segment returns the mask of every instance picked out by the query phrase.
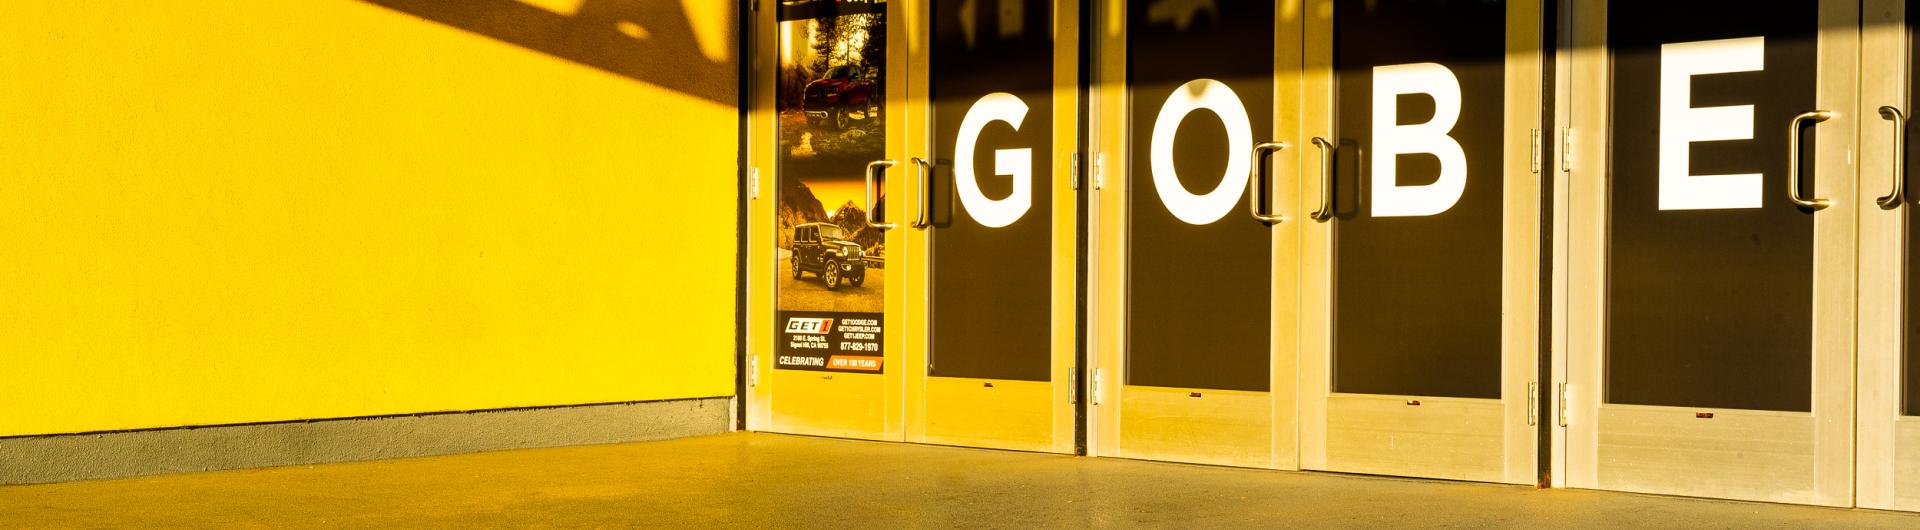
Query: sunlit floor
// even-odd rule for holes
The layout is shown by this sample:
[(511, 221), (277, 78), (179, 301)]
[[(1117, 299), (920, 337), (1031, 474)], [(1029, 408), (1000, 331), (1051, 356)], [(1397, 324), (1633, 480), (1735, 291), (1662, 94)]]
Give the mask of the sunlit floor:
[(519, 451), (388, 461), (209, 473), (47, 485), (0, 487), (0, 528), (103, 527), (604, 527), (871, 528), (1286, 527), (1443, 527), (1920, 528), (1920, 515), (1569, 490), (1252, 470), (762, 434), (738, 434), (648, 443)]

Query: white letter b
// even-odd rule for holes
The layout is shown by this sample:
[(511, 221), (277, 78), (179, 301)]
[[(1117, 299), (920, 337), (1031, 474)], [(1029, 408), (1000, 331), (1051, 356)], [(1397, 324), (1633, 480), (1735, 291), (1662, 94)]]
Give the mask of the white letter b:
[[(1374, 147), (1371, 159), (1372, 215), (1376, 217), (1427, 216), (1444, 212), (1458, 202), (1464, 191), (1467, 178), (1466, 157), (1458, 142), (1448, 135), (1458, 119), (1461, 108), (1461, 92), (1457, 77), (1447, 67), (1434, 63), (1411, 64), (1375, 67), (1373, 73), (1373, 103), (1372, 128)], [(1440, 159), (1439, 177), (1431, 184), (1412, 186), (1398, 186), (1396, 156), (1410, 153), (1428, 153)], [(1423, 93), (1432, 97), (1435, 103), (1434, 117), (1427, 124), (1397, 125), (1397, 96), (1411, 93)]]

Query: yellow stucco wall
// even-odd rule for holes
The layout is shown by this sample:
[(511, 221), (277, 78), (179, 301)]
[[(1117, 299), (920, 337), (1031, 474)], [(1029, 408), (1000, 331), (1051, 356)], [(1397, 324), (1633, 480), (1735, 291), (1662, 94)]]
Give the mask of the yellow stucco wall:
[[(669, 77), (656, 84), (617, 60), (596, 66), (416, 14), (361, 0), (202, 0), (176, 2), (24, 0), (0, 6), (0, 281), (0, 436), (728, 395), (733, 391), (736, 112), (731, 94), (691, 93)], [(734, 59), (730, 2), (702, 0), (475, 0), (396, 3), (451, 6), (513, 3), (486, 16), (576, 16), (598, 4), (670, 5), (687, 16), (679, 25), (625, 20), (617, 29), (640, 46), (691, 39), (701, 46), (657, 46), (730, 76)]]

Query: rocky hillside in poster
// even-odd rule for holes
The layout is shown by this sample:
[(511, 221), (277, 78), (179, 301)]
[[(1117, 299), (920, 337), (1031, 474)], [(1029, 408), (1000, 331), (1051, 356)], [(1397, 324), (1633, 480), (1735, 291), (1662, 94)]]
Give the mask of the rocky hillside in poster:
[(884, 242), (884, 232), (868, 224), (866, 213), (857, 205), (850, 201), (837, 208), (832, 220), (853, 235), (851, 239), (870, 251)]
[(777, 244), (780, 249), (792, 249), (793, 227), (807, 223), (827, 221), (827, 217), (822, 205), (807, 186), (796, 179), (779, 179), (781, 183), (777, 206), (776, 217), (778, 221)]

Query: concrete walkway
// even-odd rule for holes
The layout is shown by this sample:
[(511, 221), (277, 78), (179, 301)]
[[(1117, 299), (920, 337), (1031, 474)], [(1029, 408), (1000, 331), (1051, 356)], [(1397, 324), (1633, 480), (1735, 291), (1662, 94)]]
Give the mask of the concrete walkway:
[(395, 527), (946, 528), (1134, 528), (1495, 527), (1532, 528), (1920, 528), (1920, 515), (1521, 487), (1253, 470), (761, 434), (737, 434), (649, 443), (532, 450), (429, 458), (0, 488), (0, 528), (117, 527)]

